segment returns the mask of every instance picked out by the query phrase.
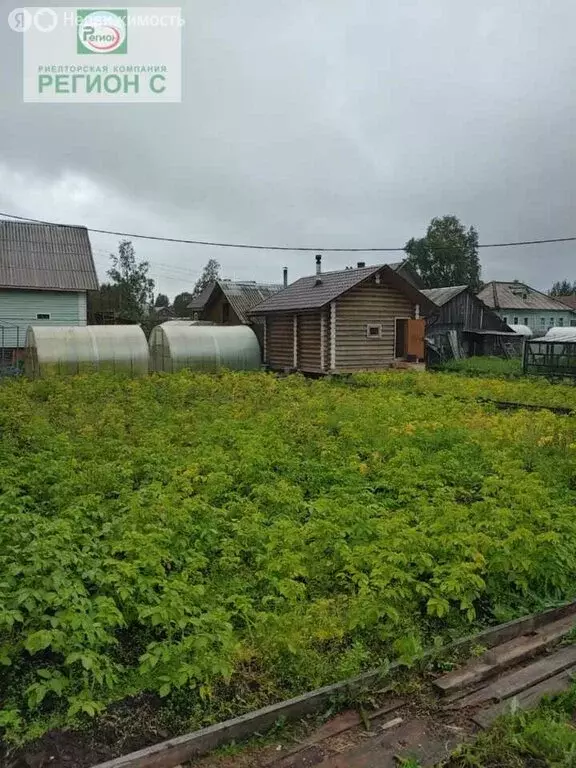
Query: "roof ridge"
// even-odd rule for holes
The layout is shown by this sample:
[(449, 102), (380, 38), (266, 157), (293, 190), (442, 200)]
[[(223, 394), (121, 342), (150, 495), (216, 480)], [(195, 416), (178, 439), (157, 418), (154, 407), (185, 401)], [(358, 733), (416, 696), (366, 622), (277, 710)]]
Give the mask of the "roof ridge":
[[(341, 273), (344, 274), (348, 274), (352, 272), (358, 272), (363, 270), (376, 269), (386, 266), (389, 266), (389, 263), (382, 263), (378, 264), (372, 265), (367, 265), (364, 267), (354, 267), (346, 268), (338, 270), (322, 271), (319, 274), (313, 273), (297, 279), (304, 279), (310, 277), (315, 277), (325, 275), (332, 275)], [(396, 261), (391, 263), (397, 263)]]
[(84, 230), (89, 231), (86, 225), (74, 224), (62, 224), (47, 222), (16, 221), (11, 219), (0, 219), (0, 224), (11, 224), (20, 227), (28, 226), (48, 228), (55, 228), (59, 229), (64, 228), (78, 230)]

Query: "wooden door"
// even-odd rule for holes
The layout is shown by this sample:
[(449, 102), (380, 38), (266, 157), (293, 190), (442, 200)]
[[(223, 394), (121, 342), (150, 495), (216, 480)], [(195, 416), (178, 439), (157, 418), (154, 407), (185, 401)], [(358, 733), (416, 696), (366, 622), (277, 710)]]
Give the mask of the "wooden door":
[(406, 354), (415, 357), (419, 360), (423, 360), (425, 352), (425, 331), (426, 323), (425, 319), (411, 319), (407, 321), (407, 337)]

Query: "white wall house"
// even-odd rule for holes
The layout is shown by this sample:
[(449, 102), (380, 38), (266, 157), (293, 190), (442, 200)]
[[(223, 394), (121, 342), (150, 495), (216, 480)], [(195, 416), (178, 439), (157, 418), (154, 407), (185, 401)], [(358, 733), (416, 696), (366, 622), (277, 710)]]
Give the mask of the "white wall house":
[(480, 299), (498, 314), (507, 324), (528, 326), (536, 335), (546, 333), (551, 327), (576, 327), (576, 313), (563, 303), (525, 284), (517, 282), (502, 282), (492, 281), (486, 285), (478, 295)]
[(24, 346), (28, 325), (87, 325), (87, 290), (97, 290), (98, 282), (87, 229), (80, 227), (56, 226), (23, 222), (0, 221), (0, 360), (11, 363), (18, 358)]

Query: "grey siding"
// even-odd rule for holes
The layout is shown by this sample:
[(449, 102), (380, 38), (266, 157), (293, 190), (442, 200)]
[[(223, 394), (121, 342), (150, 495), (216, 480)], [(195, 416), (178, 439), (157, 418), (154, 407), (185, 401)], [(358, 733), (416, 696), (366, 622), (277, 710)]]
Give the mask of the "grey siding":
[[(66, 292), (7, 289), (0, 289), (0, 347), (7, 348), (20, 348), (24, 346), (26, 331), (29, 325), (86, 325), (87, 321), (86, 311), (86, 292)], [(37, 319), (37, 314), (50, 314), (50, 320)]]
[[(395, 356), (395, 318), (414, 318), (414, 306), (406, 296), (394, 288), (383, 283), (377, 284), (372, 277), (341, 296), (336, 302), (336, 353), (335, 370), (344, 372), (358, 370), (379, 370), (388, 368)], [(376, 324), (382, 326), (382, 334), (380, 338), (367, 338), (367, 324)]]

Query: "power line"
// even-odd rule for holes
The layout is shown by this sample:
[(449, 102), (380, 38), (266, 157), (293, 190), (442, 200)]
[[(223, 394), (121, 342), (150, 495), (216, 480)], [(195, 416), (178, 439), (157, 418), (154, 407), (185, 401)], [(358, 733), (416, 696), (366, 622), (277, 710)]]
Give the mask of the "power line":
[[(181, 279), (191, 276), (197, 276), (201, 275), (201, 270), (192, 270), (159, 262), (146, 258), (145, 260), (150, 264), (150, 268), (159, 273), (167, 275), (171, 272), (172, 276), (168, 279), (177, 279), (180, 273), (182, 272)], [(112, 254), (100, 248), (92, 248), (93, 254), (96, 254), (101, 257), (109, 258)], [(102, 264), (98, 266), (104, 269), (106, 265)]]
[[(354, 247), (349, 248), (337, 247), (316, 247), (265, 245), (218, 242), (187, 239), (115, 231), (85, 227), (90, 232), (128, 238), (212, 247), (254, 250), (303, 252), (332, 252), (355, 253), (382, 252), (405, 252), (405, 247), (370, 247), (366, 248)], [(545, 239), (479, 244), (477, 248), (498, 248), (570, 242), (576, 241), (576, 236), (570, 236)], [(0, 216), (4, 218), (52, 226), (65, 227), (78, 227), (78, 225), (70, 225), (14, 215), (0, 212)]]

